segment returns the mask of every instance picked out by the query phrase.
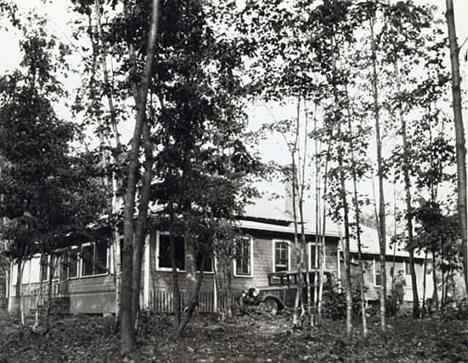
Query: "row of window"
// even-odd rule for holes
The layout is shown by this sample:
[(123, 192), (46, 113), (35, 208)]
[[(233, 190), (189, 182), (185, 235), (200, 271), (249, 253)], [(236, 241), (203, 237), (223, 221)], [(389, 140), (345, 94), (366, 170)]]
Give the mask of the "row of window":
[[(244, 237), (237, 245), (233, 262), (235, 276), (252, 276), (253, 256), (253, 239), (250, 237)], [(273, 240), (273, 272), (289, 271), (291, 267), (291, 245), (289, 241), (283, 240)], [(164, 271), (172, 270), (172, 262), (169, 235), (161, 232), (157, 241), (157, 252), (156, 250), (157, 262), (156, 269)], [(175, 237), (175, 260), (177, 269), (180, 271), (185, 271), (185, 249), (183, 237)], [(313, 243), (309, 243), (309, 264), (310, 268), (318, 268), (318, 260), (317, 245)], [(213, 262), (211, 257), (206, 257), (203, 271), (208, 272), (213, 272)], [(202, 255), (200, 254), (196, 258), (197, 267), (197, 271), (201, 270)]]
[[(70, 249), (66, 261), (58, 257), (53, 261), (41, 261), (40, 277), (43, 281), (48, 279), (49, 266), (50, 262), (55, 266), (66, 263), (67, 278), (74, 278), (108, 274), (110, 254), (107, 245), (93, 243)], [(252, 276), (253, 260), (253, 239), (247, 236), (238, 244), (233, 263), (235, 276)], [(273, 272), (287, 271), (291, 269), (291, 242), (284, 240), (273, 240), (272, 252), (273, 256)], [(162, 271), (172, 271), (172, 260), (169, 235), (161, 233), (157, 241), (156, 251), (157, 261), (156, 269)], [(185, 250), (184, 239), (180, 237), (175, 237), (175, 260), (178, 271), (185, 271)], [(213, 261), (211, 256), (206, 256), (204, 266), (200, 266), (204, 257), (199, 253), (196, 260), (197, 271), (213, 272)], [(316, 243), (308, 243), (310, 268), (318, 268), (318, 252)], [(381, 267), (378, 259), (373, 260), (373, 278), (375, 286), (381, 286)], [(400, 268), (404, 269), (406, 275), (410, 275), (409, 263), (405, 262)], [(54, 269), (56, 279), (58, 276), (58, 269)], [(429, 266), (427, 274), (432, 270)]]
[(86, 244), (80, 247), (74, 247), (68, 250), (66, 258), (63, 254), (55, 256), (52, 260), (49, 256), (47, 259), (40, 262), (40, 279), (44, 281), (48, 280), (50, 268), (51, 264), (54, 274), (53, 278), (59, 278), (59, 266), (64, 265), (66, 273), (66, 277), (71, 279), (80, 277), (86, 277), (90, 276), (103, 275), (108, 273), (109, 265), (108, 261), (109, 257), (108, 248), (106, 244), (98, 244), (93, 243), (89, 244)]

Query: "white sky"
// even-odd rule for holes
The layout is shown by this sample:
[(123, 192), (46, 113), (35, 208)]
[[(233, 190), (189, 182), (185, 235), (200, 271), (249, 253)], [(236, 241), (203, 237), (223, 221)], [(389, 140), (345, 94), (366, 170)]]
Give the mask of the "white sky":
[[(70, 27), (67, 23), (72, 20), (72, 14), (68, 11), (69, 1), (35, 0), (16, 0), (19, 10), (23, 15), (33, 8), (49, 20), (49, 29), (65, 43), (76, 46), (76, 41), (72, 40)], [(20, 59), (18, 44), (18, 34), (13, 31), (6, 31), (0, 28), (0, 43), (3, 49), (0, 53), (0, 73), (18, 66)], [(250, 127), (254, 129), (264, 122), (270, 122), (274, 119), (280, 119), (291, 116), (294, 111), (294, 107), (280, 107), (268, 108), (263, 105), (252, 105), (248, 111), (251, 116)], [(272, 160), (285, 164), (291, 162), (283, 137), (277, 136), (259, 144), (261, 154), (265, 161)], [(468, 23), (466, 19), (468, 12), (468, 0), (454, 0), (457, 34), (460, 45), (468, 36)], [(65, 82), (66, 88), (71, 89), (79, 86), (79, 76), (72, 75)], [(444, 10), (445, 6), (445, 0), (416, 0), (415, 3), (427, 3), (435, 5)], [(468, 69), (467, 62), (460, 56), (462, 76), (468, 76)], [(465, 130), (468, 130), (468, 116), (465, 111)], [(283, 187), (276, 185), (277, 192), (281, 193)], [(467, 90), (467, 84), (465, 80), (461, 87)], [(73, 57), (72, 62), (79, 62), (79, 57)], [(468, 44), (465, 44), (462, 55), (467, 50)]]

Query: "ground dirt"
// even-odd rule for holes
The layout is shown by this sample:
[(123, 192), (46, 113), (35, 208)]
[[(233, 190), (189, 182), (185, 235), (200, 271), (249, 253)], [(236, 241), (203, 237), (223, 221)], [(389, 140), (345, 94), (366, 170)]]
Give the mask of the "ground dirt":
[(356, 328), (352, 344), (344, 340), (344, 321), (325, 321), (320, 328), (296, 330), (291, 329), (291, 318), (286, 314), (276, 317), (254, 314), (240, 316), (228, 322), (217, 321), (213, 316), (199, 316), (194, 319), (184, 336), (177, 341), (172, 338), (172, 316), (146, 314), (142, 317), (138, 337), (138, 350), (132, 357), (122, 357), (119, 353), (119, 335), (105, 335), (102, 317), (76, 316), (53, 319), (50, 331), (43, 335), (33, 333), (29, 327), (21, 327), (6, 315), (0, 316), (0, 362), (189, 362), (400, 362), (468, 362), (468, 320), (445, 320), (441, 318), (418, 320), (407, 318), (389, 319), (389, 332), (381, 334), (378, 321), (369, 321), (370, 334), (367, 340), (360, 338), (360, 331)]

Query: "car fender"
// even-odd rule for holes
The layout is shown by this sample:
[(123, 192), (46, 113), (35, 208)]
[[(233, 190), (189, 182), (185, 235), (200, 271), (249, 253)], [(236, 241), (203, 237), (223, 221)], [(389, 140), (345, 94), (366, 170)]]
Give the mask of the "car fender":
[(262, 297), (261, 301), (263, 302), (267, 300), (268, 299), (274, 299), (278, 304), (278, 308), (279, 310), (283, 310), (285, 308), (285, 304), (281, 299), (274, 295), (267, 294), (267, 295), (262, 296)]

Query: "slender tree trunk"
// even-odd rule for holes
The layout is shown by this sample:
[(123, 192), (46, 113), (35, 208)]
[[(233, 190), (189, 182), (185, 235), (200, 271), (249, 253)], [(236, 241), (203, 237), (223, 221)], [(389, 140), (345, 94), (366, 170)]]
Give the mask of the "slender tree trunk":
[[(297, 208), (296, 204), (297, 196), (296, 173), (295, 150), (292, 153), (292, 199), (293, 214), (294, 226), (294, 247), (296, 252), (296, 256), (299, 264), (300, 264), (300, 257), (298, 236), (297, 217)], [(301, 292), (300, 286), (301, 276), (299, 276), (299, 284), (297, 288), (295, 300), (295, 304), (293, 314), (293, 327), (299, 327), (298, 310), (301, 304)]]
[(458, 211), (462, 238), (462, 251), (464, 262), (465, 292), (468, 297), (468, 256), (467, 233), (467, 184), (466, 161), (466, 150), (464, 129), (463, 122), (460, 80), (459, 61), (459, 51), (456, 34), (454, 17), (453, 0), (446, 0), (446, 6), (447, 10), (446, 14), (450, 46), (450, 53), (452, 73), (452, 91), (456, 144), (457, 166)]
[(55, 271), (54, 255), (52, 251), (49, 256), (49, 261), (48, 270), (49, 272), (47, 290), (47, 306), (45, 318), (45, 329), (49, 331), (50, 325), (50, 316), (52, 305), (53, 293), (52, 295), (53, 282), (53, 278)]
[[(403, 151), (403, 169), (405, 190), (406, 208), (406, 217), (408, 237), (408, 243), (409, 257), (411, 280), (413, 296), (413, 318), (418, 318), (420, 314), (418, 289), (416, 272), (415, 272), (413, 232), (413, 219), (412, 215), (413, 211), (412, 204), (410, 174), (410, 152), (407, 138), (406, 121), (404, 117), (402, 104), (400, 100), (399, 107), (398, 105), (401, 128)], [(397, 90), (397, 94), (400, 96), (401, 91), (400, 76), (397, 62), (395, 60), (394, 65)]]
[[(321, 230), (320, 215), (321, 210), (320, 209), (321, 194), (320, 185), (320, 161), (319, 152), (318, 139), (316, 136), (315, 141), (315, 183), (316, 187), (315, 194), (315, 199), (316, 207), (315, 205), (316, 217), (316, 229), (315, 245), (316, 247), (322, 239), (320, 235)], [(315, 277), (317, 273), (316, 269), (313, 274), (314, 278), (314, 282), (310, 281), (311, 276), (309, 273), (308, 299), (308, 306), (311, 328), (315, 325), (312, 313), (311, 304), (312, 304), (311, 288), (313, 285), (314, 298), (314, 302), (317, 301), (316, 311), (317, 324), (321, 324), (321, 302), (319, 296), (319, 287), (315, 287)], [(317, 103), (315, 103), (314, 118), (314, 134), (317, 135)], [(320, 279), (322, 279), (322, 264), (319, 256), (318, 260), (320, 272), (318, 281), (320, 285)], [(311, 260), (310, 255), (308, 260)], [(313, 264), (312, 260), (310, 264)]]
[(22, 268), (23, 262), (20, 258), (17, 262), (17, 272), (15, 290), (15, 295), (14, 302), (15, 303), (11, 304), (11, 308), (10, 313), (19, 320), (21, 319), (21, 296), (22, 274)]
[[(326, 197), (328, 190), (328, 164), (330, 159), (332, 140), (332, 135), (330, 131), (330, 137), (326, 155), (324, 170), (323, 194), (324, 198), (323, 197), (322, 226), (321, 236), (322, 244), (322, 253), (320, 269), (320, 273), (321, 279), (319, 280), (319, 284), (317, 302), (317, 313), (319, 321), (321, 321), (322, 315), (323, 289), (323, 282), (324, 270), (326, 258), (326, 229), (327, 207), (327, 202)], [(337, 249), (338, 267), (338, 276), (340, 279), (340, 267), (339, 252)]]
[(143, 139), (145, 158), (144, 165), (143, 184), (140, 195), (139, 210), (136, 224), (133, 257), (133, 269), (132, 292), (132, 318), (135, 323), (137, 316), (140, 306), (141, 270), (145, 239), (147, 232), (147, 212), (151, 194), (151, 184), (153, 176), (153, 144), (150, 135), (150, 127), (147, 121), (143, 126)]
[[(298, 290), (300, 290), (301, 300), (302, 301), (301, 308), (301, 315), (302, 317), (305, 313), (303, 294), (303, 282), (310, 284), (309, 278), (303, 279), (303, 274), (305, 270), (305, 264), (304, 259), (306, 248), (305, 223), (304, 218), (304, 197), (305, 185), (306, 165), (307, 151), (308, 129), (308, 122), (307, 109), (306, 112), (305, 120), (304, 141), (304, 147), (303, 151), (302, 166), (301, 162), (300, 152), (299, 154), (299, 163), (300, 171), (302, 168), (302, 173), (299, 177), (300, 182), (299, 189), (299, 213), (301, 228), (301, 238), (299, 256), (298, 267), (299, 283)], [(299, 137), (300, 126), (299, 121), (299, 112), (298, 114), (296, 127), (296, 131)], [(298, 108), (298, 113), (300, 110)]]
[(176, 254), (176, 246), (174, 226), (175, 223), (173, 214), (172, 207), (170, 207), (171, 218), (169, 234), (170, 252), (171, 261), (172, 267), (172, 277), (174, 309), (174, 327), (176, 332), (180, 324), (181, 316), (180, 318), (181, 310), (180, 291), (179, 287), (177, 267)]
[(384, 189), (383, 185), (384, 179), (383, 170), (382, 147), (382, 140), (380, 130), (380, 121), (378, 89), (376, 50), (374, 30), (374, 18), (372, 14), (369, 19), (370, 23), (370, 27), (372, 60), (372, 66), (373, 74), (372, 81), (374, 104), (373, 109), (375, 121), (375, 125), (377, 152), (377, 161), (379, 189), (379, 216), (378, 227), (380, 231), (379, 235), (381, 274), (381, 278), (380, 311), (381, 327), (382, 331), (386, 331), (386, 307), (385, 305), (387, 292), (386, 265), (386, 227), (385, 222), (386, 218), (385, 211)]
[(202, 253), (201, 270), (197, 278), (195, 275), (196, 267), (196, 254), (195, 249), (192, 249), (193, 269), (193, 277), (188, 277), (196, 281), (195, 286), (192, 286), (187, 304), (187, 310), (177, 329), (176, 337), (180, 337), (183, 333), (194, 312), (197, 305), (199, 301), (199, 295), (204, 275), (204, 267), (206, 259), (206, 253)]
[[(346, 305), (346, 335), (348, 340), (351, 340), (352, 336), (352, 297), (351, 274), (350, 247), (349, 219), (349, 209), (346, 194), (346, 188), (345, 183), (344, 172), (340, 170), (340, 177), (341, 191), (340, 191), (343, 208), (344, 218), (345, 246), (344, 250), (345, 270), (345, 283)], [(343, 169), (342, 155), (339, 158), (340, 169)]]
[(425, 252), (424, 263), (424, 267), (423, 272), (424, 276), (423, 277), (423, 288), (422, 307), (422, 315), (421, 313), (422, 318), (424, 318), (426, 313), (426, 295), (427, 275), (427, 249)]
[(435, 304), (436, 309), (438, 312), (439, 308), (438, 289), (437, 283), (436, 268), (436, 259), (435, 252), (433, 249), (432, 254), (432, 262), (433, 266), (432, 270), (433, 274), (433, 284), (434, 288), (433, 295), (433, 304)]
[(139, 166), (138, 157), (140, 149), (142, 132), (146, 121), (146, 107), (148, 90), (151, 79), (152, 68), (157, 29), (159, 0), (153, 0), (150, 30), (147, 47), (146, 60), (143, 78), (138, 86), (133, 80), (136, 69), (135, 52), (133, 46), (129, 43), (129, 52), (132, 63), (131, 68), (130, 81), (133, 82), (132, 87), (137, 102), (136, 107), (137, 111), (133, 136), (128, 158), (129, 161), (127, 183), (124, 201), (124, 240), (122, 253), (121, 308), (120, 306), (121, 328), (121, 350), (124, 355), (135, 350), (135, 340), (132, 304), (133, 251), (134, 237), (134, 215), (137, 177), (137, 171)]
[[(296, 152), (298, 146), (299, 130), (300, 104), (300, 97), (297, 104), (296, 131), (295, 136), (295, 140), (291, 150), (290, 149), (291, 154), (292, 166), (291, 174), (292, 182), (292, 206), (293, 210), (294, 232), (294, 244), (298, 266), (298, 269), (302, 263), (301, 258), (301, 254), (299, 246), (298, 233), (298, 227), (297, 204), (297, 192), (298, 194), (297, 177)], [(302, 276), (300, 275), (303, 271), (299, 271), (299, 283), (297, 287), (294, 310), (293, 313), (293, 327), (299, 327), (298, 310), (301, 305), (302, 295), (302, 282), (301, 284)]]
[(218, 284), (217, 263), (217, 256), (216, 251), (213, 251), (213, 258), (212, 262), (213, 274), (213, 309), (215, 314), (218, 314), (219, 310), (219, 304), (218, 299), (219, 293), (218, 288)]
[[(103, 37), (101, 21), (102, 14), (101, 9), (101, 0), (95, 0), (94, 6), (95, 10), (97, 34), (97, 51), (100, 56), (100, 62), (103, 74), (104, 88), (104, 92), (107, 100), (110, 116), (110, 120), (117, 153), (113, 153), (113, 161), (120, 169), (121, 165), (119, 154), (121, 150), (121, 144), (117, 124), (117, 115), (112, 94), (112, 86), (109, 78), (109, 74), (107, 66), (107, 53), (105, 45), (103, 43)], [(121, 251), (120, 232), (117, 223), (113, 229), (111, 240), (113, 248), (115, 295), (115, 327), (117, 328), (119, 324), (121, 292)], [(111, 202), (109, 208), (109, 213), (113, 214), (117, 212), (117, 190), (122, 189), (122, 180), (117, 178), (114, 171), (111, 179), (112, 193)]]
[[(339, 123), (337, 135), (339, 141), (338, 150), (339, 179), (340, 185), (340, 196), (343, 213), (343, 217), (345, 237), (344, 255), (345, 265), (345, 284), (346, 306), (346, 336), (349, 341), (352, 337), (352, 297), (351, 274), (350, 247), (349, 217), (349, 209), (346, 192), (346, 187), (344, 167), (343, 159), (344, 147), (342, 140), (341, 142), (342, 135), (341, 126)], [(335, 99), (337, 99), (337, 94), (335, 90)], [(341, 120), (337, 121), (341, 123)]]
[(113, 247), (113, 257), (114, 271), (115, 295), (115, 329), (119, 328), (120, 321), (120, 317), (121, 285), (121, 242), (120, 235), (117, 225), (113, 231), (113, 241), (112, 239)]
[[(352, 167), (353, 188), (354, 194), (355, 221), (356, 225), (356, 233), (358, 249), (358, 257), (360, 269), (360, 287), (361, 309), (362, 321), (363, 337), (367, 338), (367, 331), (366, 308), (364, 278), (365, 271), (364, 264), (362, 257), (361, 230), (360, 232), (360, 210), (357, 183), (356, 163), (354, 150), (354, 146), (352, 137), (349, 137), (349, 146), (351, 151)], [(353, 135), (351, 119), (351, 109), (347, 85), (345, 91), (346, 92), (347, 104), (348, 128), (349, 135)]]

